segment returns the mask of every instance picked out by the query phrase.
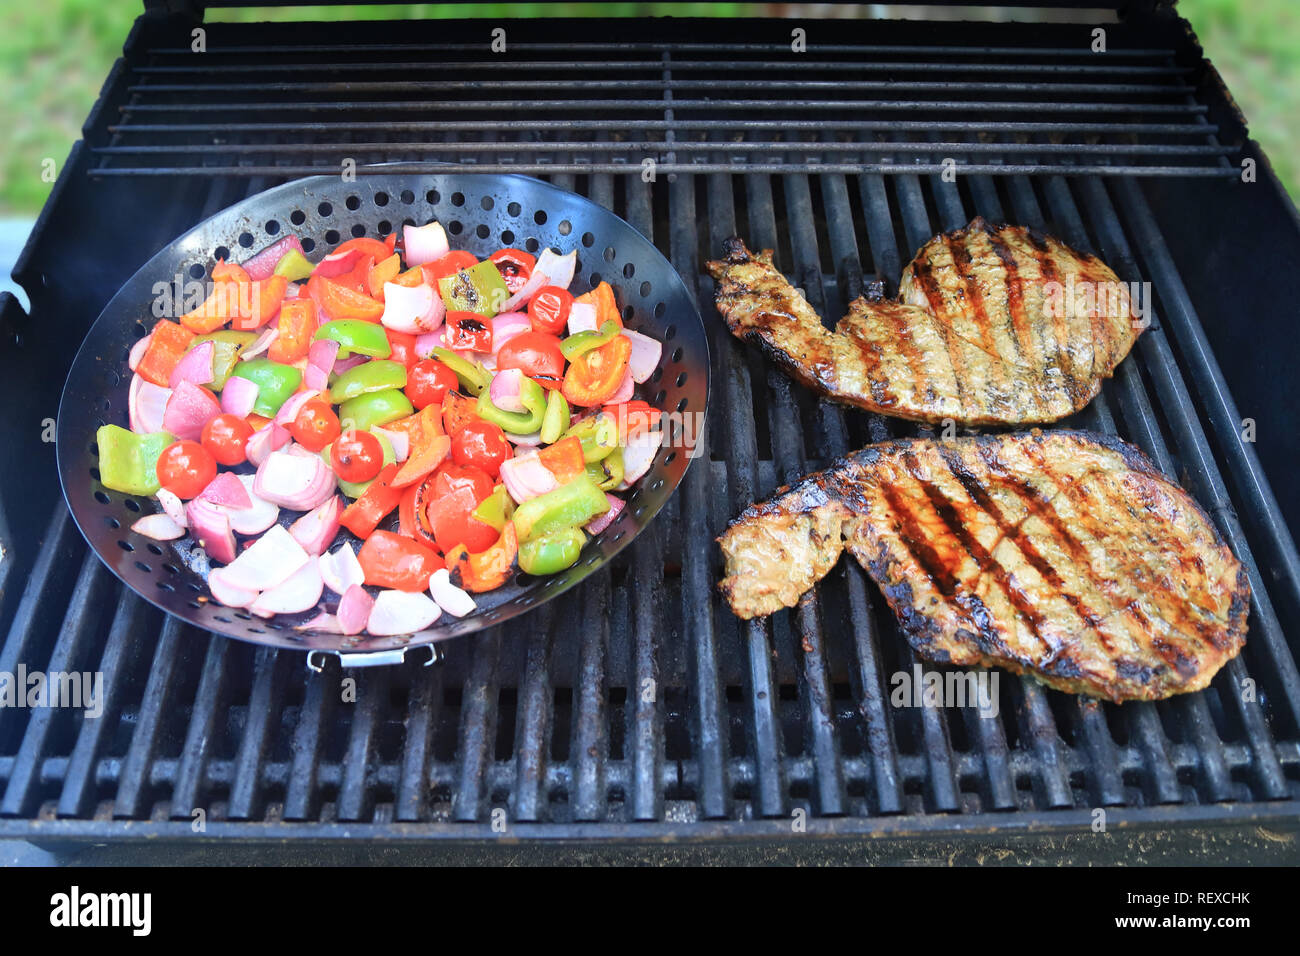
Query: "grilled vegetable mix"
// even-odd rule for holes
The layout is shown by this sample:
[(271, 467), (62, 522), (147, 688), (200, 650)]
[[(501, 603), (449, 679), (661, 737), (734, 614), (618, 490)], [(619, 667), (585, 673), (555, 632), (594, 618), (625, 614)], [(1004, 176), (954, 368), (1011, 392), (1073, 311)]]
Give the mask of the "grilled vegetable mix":
[[(623, 509), (621, 497), (647, 471), (659, 440), (660, 411), (633, 397), (659, 364), (661, 343), (624, 327), (613, 289), (606, 283), (576, 298), (569, 290), (578, 255), (503, 249), (480, 261), (465, 250), (451, 251), (442, 226), (435, 222), (381, 240), (349, 239), (313, 265), (295, 236), (285, 237), (241, 264), (216, 262), (210, 294), (175, 321), (163, 318), (130, 352), (129, 429), (107, 424), (98, 433), (100, 479), (110, 489), (157, 498), (161, 512), (138, 519), (133, 530), (162, 541), (191, 535), (212, 559), (209, 583), (215, 601), (266, 617), (322, 609), (301, 627), (345, 634), (400, 635), (428, 627), (444, 612), (460, 617), (475, 610), (474, 595), (500, 588), (516, 574), (551, 575), (574, 565), (589, 535), (601, 533)], [(334, 547), (342, 528), (363, 542)]]

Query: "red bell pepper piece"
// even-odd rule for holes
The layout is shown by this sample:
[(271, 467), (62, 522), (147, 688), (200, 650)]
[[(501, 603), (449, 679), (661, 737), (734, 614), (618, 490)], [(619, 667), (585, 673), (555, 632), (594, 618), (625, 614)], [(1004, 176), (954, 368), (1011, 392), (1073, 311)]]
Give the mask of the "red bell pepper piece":
[(434, 471), (447, 457), (450, 452), (451, 439), (445, 435), (431, 436), (419, 446), (412, 446), (409, 456), (391, 482), (393, 488), (402, 488), (412, 484)]
[(485, 551), (476, 554), (470, 553), (464, 545), (458, 545), (446, 554), (446, 564), (452, 584), (471, 592), (478, 593), (492, 590), (504, 584), (508, 578), (518, 555), (518, 538), (513, 522), (507, 521), (497, 542)]
[(358, 559), (363, 571), (365, 584), (407, 591), (424, 591), (428, 586), (430, 576), (444, 565), (440, 556), (432, 550), (414, 541), (388, 531), (376, 530), (368, 537), (358, 553)]
[(466, 423), (479, 419), (476, 410), (476, 401), (451, 390), (445, 396), (441, 407), (445, 433), (454, 437)]
[(346, 508), (339, 523), (358, 537), (364, 539), (369, 537), (377, 527), (380, 521), (400, 504), (402, 490), (391, 487), (391, 482), (399, 468), (398, 463), (392, 463), (383, 468), (362, 495)]
[(231, 317), (231, 329), (249, 331), (263, 327), (279, 313), (287, 291), (288, 281), (284, 276), (274, 275), (262, 280), (255, 280), (242, 287), (238, 307)]
[(487, 319), (482, 314), (466, 311), (449, 311), (446, 315), (446, 329), (444, 339), (452, 350), (469, 350), (486, 352), (492, 350), (492, 329)]

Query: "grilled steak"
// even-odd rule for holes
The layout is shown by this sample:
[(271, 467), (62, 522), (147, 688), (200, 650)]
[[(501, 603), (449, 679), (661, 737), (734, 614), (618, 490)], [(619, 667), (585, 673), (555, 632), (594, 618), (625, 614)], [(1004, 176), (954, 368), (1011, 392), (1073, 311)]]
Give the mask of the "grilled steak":
[(737, 616), (752, 619), (792, 605), (834, 565), (845, 546), (880, 587), (916, 652), (936, 662), (968, 666), (995, 665), (1033, 676), (1053, 688), (1116, 700), (1155, 699), (1203, 688), (1244, 643), (1250, 589), (1244, 571), (1190, 495), (1164, 478), (1137, 449), (1116, 439), (1076, 431), (1036, 432), (949, 440), (909, 439), (870, 446), (746, 509), (720, 537), (727, 573), (720, 586)]
[(760, 343), (792, 377), (830, 398), (887, 415), (926, 422), (952, 421), (965, 424), (1027, 424), (1053, 422), (1085, 407), (1129, 351), (1142, 326), (1135, 318), (1128, 289), (1104, 263), (1034, 230), (1008, 225), (992, 226), (979, 217), (964, 228), (930, 239), (903, 271), (898, 301), (859, 297), (832, 333), (808, 303), (774, 267), (770, 249), (754, 256), (737, 237), (725, 241), (723, 260), (707, 263), (717, 284), (716, 305), (734, 335)]

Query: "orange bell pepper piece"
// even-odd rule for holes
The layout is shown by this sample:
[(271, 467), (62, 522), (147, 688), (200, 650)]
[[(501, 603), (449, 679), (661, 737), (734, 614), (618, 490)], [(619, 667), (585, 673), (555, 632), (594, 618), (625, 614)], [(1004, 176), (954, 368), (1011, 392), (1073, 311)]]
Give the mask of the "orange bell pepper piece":
[(594, 304), (597, 309), (597, 329), (607, 321), (615, 321), (621, 329), (623, 325), (612, 287), (606, 282), (602, 281), (594, 289), (578, 297), (573, 301)]
[(231, 316), (231, 329), (243, 331), (251, 331), (263, 327), (279, 313), (287, 291), (288, 281), (285, 277), (274, 275), (265, 279), (252, 281), (241, 286), (241, 292), (235, 312)]
[(414, 267), (403, 272), (400, 272), (392, 281), (396, 284), (409, 288), (413, 288), (425, 283), (426, 279), (422, 267)]
[(308, 292), (327, 320), (356, 320), (378, 322), (384, 311), (384, 305), (372, 298), (329, 279), (314, 275), (308, 281)]
[(409, 456), (390, 483), (395, 488), (402, 488), (412, 484), (434, 471), (448, 456), (450, 452), (451, 439), (445, 435), (433, 436), (420, 446), (411, 448)]
[(177, 323), (162, 319), (154, 326), (149, 343), (135, 370), (143, 378), (156, 385), (168, 388), (171, 374), (183, 356), (193, 338), (195, 333)]
[(408, 435), (410, 446), (413, 449), (425, 444), (434, 438), (444, 434), (441, 415), (442, 410), (440, 405), (430, 405), (412, 415), (386, 424), (382, 427), (389, 431), (399, 431)]
[(269, 347), (268, 357), (273, 361), (289, 365), (307, 355), (314, 334), (318, 326), (315, 303), (310, 299), (290, 299), (283, 302), (279, 311), (278, 335)]
[(453, 437), (468, 423), (480, 419), (475, 410), (478, 403), (474, 400), (454, 391), (450, 391), (445, 395), (441, 406), (444, 427), (446, 434)]
[(517, 533), (512, 521), (507, 520), (498, 541), (486, 551), (471, 555), (463, 544), (453, 548), (446, 555), (446, 564), (451, 582), (457, 586), (474, 593), (480, 593), (492, 590), (504, 584), (508, 578), (518, 556), (518, 542)]
[(555, 477), (561, 486), (586, 471), (581, 442), (577, 437), (571, 435), (539, 450), (539, 460)]
[(376, 261), (369, 271), (367, 277), (367, 287), (370, 295), (380, 301), (385, 301), (383, 287), (386, 282), (394, 282), (401, 268), (400, 257), (394, 254), (380, 261)]

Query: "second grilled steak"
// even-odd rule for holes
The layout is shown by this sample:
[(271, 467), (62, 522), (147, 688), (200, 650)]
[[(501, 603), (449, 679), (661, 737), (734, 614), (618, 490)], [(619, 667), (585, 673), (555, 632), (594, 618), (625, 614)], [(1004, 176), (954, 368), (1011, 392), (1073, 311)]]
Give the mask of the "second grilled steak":
[(736, 615), (750, 619), (793, 605), (849, 550), (881, 588), (912, 646), (929, 660), (956, 665), (993, 665), (1032, 675), (1054, 688), (1117, 700), (1156, 699), (1203, 688), (1244, 643), (1250, 586), (1244, 571), (1190, 495), (1164, 478), (1138, 450), (1118, 440), (1082, 432), (1060, 431), (950, 440), (910, 439), (870, 446), (746, 509), (719, 538), (727, 565), (721, 588)]
[(994, 226), (978, 218), (965, 227), (927, 241), (903, 272), (898, 301), (858, 297), (832, 333), (804, 298), (774, 266), (770, 250), (754, 255), (738, 237), (726, 240), (723, 259), (707, 263), (717, 285), (716, 305), (735, 336), (760, 343), (791, 376), (832, 399), (892, 416), (927, 422), (951, 421), (971, 425), (1048, 423), (1084, 408), (1128, 352), (1141, 329), (1126, 285), (1103, 263), (1035, 230), (1010, 225)]

